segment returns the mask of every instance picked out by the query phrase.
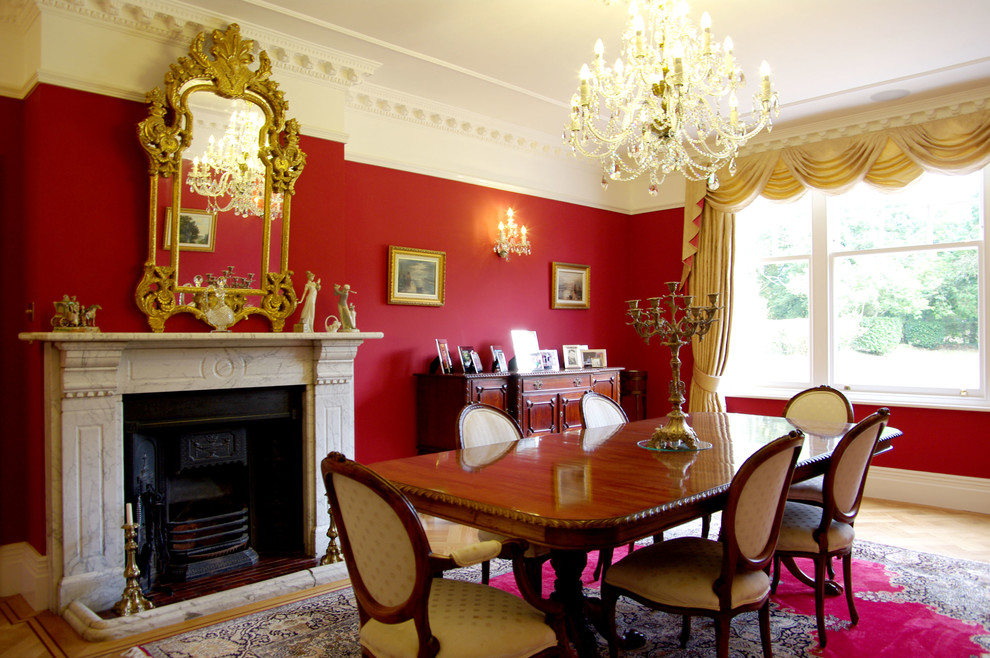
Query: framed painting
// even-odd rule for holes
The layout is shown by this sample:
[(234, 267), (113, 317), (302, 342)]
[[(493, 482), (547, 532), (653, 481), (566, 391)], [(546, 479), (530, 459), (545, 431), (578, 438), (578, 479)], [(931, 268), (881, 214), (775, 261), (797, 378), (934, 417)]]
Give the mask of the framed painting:
[(393, 246), (389, 246), (388, 263), (388, 303), (427, 306), (444, 306), (445, 252)]
[[(181, 209), (179, 213), (179, 251), (194, 251), (213, 252), (215, 248), (215, 239), (217, 214), (202, 210)], [(172, 208), (167, 206), (166, 211), (165, 230), (163, 244), (165, 249), (171, 250), (172, 244)]]
[(576, 264), (553, 262), (552, 267), (551, 294), (551, 309), (590, 309), (590, 266)]

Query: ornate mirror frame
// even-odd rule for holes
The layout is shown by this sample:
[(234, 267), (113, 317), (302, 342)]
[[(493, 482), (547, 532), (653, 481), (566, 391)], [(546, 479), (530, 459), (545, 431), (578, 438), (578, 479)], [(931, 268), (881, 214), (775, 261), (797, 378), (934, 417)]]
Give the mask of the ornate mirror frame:
[[(231, 24), (226, 31), (213, 30), (210, 57), (205, 50), (206, 32), (201, 32), (194, 38), (187, 57), (180, 57), (164, 76), (164, 89), (157, 87), (146, 94), (149, 116), (138, 125), (138, 139), (149, 156), (149, 224), (148, 257), (134, 297), (154, 332), (163, 332), (165, 320), (178, 313), (190, 313), (221, 331), (252, 314), (261, 313), (270, 320), (274, 332), (282, 331), (286, 318), (295, 311), (297, 300), (288, 268), (288, 257), (291, 199), (295, 183), (305, 164), (306, 155), (299, 149), (299, 127), (296, 119), (286, 119), (288, 104), (271, 75), (271, 62), (265, 50), (258, 53), (259, 69), (252, 71), (254, 41), (241, 39), (239, 25)], [(165, 214), (159, 204), (159, 180), (172, 178), (170, 212), (178, 219), (182, 199), (183, 153), (192, 143), (193, 114), (187, 103), (190, 93), (203, 90), (228, 99), (242, 99), (259, 107), (266, 117), (260, 132), (258, 156), (265, 169), (261, 262), (264, 266), (257, 287), (231, 288), (177, 284), (179, 261), (179, 222), (166, 222), (172, 246), (168, 264), (158, 263), (158, 220)], [(279, 271), (269, 271), (272, 221), (271, 198), (282, 193), (282, 227)], [(261, 296), (258, 305), (247, 304), (250, 297)], [(193, 303), (184, 303), (187, 294)]]

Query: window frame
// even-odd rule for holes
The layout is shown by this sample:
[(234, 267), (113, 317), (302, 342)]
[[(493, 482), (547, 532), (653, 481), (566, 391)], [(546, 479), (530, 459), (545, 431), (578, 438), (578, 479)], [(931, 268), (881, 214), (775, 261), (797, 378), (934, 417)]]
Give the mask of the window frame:
[[(816, 190), (807, 190), (811, 196), (811, 255), (777, 256), (759, 259), (759, 263), (790, 262), (808, 259), (810, 271), (809, 310), (810, 333), (808, 337), (811, 382), (771, 382), (756, 384), (744, 381), (742, 376), (733, 377), (731, 370), (733, 348), (730, 335), (729, 360), (720, 393), (728, 397), (787, 399), (804, 388), (825, 383), (840, 389), (855, 403), (950, 409), (990, 409), (990, 346), (987, 341), (989, 318), (987, 297), (990, 287), (987, 280), (988, 266), (988, 225), (990, 221), (990, 165), (982, 170), (981, 206), (983, 215), (980, 240), (926, 245), (904, 246), (829, 253), (829, 239), (826, 212), (826, 194)], [(979, 284), (980, 352), (980, 390), (964, 395), (941, 392), (931, 389), (885, 390), (878, 386), (851, 385), (836, 381), (831, 355), (836, 348), (837, 334), (832, 331), (831, 324), (836, 259), (856, 254), (913, 253), (974, 247), (977, 251)], [(745, 221), (736, 221), (736, 231), (745, 230)]]

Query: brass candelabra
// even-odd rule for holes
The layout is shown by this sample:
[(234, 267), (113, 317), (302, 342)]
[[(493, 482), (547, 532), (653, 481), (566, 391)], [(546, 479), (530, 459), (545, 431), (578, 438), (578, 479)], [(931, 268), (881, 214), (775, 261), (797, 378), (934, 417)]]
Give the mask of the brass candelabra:
[(722, 307), (718, 306), (718, 294), (708, 294), (708, 306), (693, 306), (693, 295), (677, 294), (678, 282), (667, 282), (668, 294), (663, 297), (646, 298), (648, 308), (640, 308), (640, 300), (628, 300), (627, 314), (632, 321), (626, 324), (633, 327), (648, 345), (651, 337), (658, 336), (670, 350), (672, 375), (669, 390), (672, 409), (668, 414), (668, 422), (657, 427), (649, 441), (649, 448), (664, 450), (697, 450), (711, 446), (699, 440), (697, 435), (687, 422), (687, 417), (682, 408), (684, 401), (685, 385), (681, 380), (679, 350), (695, 336), (703, 337), (716, 320), (717, 313)]

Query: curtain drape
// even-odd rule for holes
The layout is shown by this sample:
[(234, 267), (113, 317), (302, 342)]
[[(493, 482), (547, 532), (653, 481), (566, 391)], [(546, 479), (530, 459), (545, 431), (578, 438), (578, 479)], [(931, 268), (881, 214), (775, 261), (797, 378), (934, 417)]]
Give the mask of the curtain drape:
[(895, 189), (905, 186), (926, 171), (957, 174), (972, 173), (990, 164), (990, 110), (955, 117), (742, 157), (737, 160), (737, 173), (723, 181), (718, 190), (707, 190), (703, 182), (688, 182), (686, 190), (683, 247), (684, 276), (690, 292), (696, 296), (718, 292), (725, 307), (716, 326), (701, 340), (693, 339), (694, 370), (687, 411), (723, 410), (725, 400), (716, 390), (728, 356), (728, 342), (731, 324), (733, 244), (732, 233), (736, 214), (760, 195), (775, 200), (792, 199), (812, 188), (839, 195), (862, 181), (882, 189)]

